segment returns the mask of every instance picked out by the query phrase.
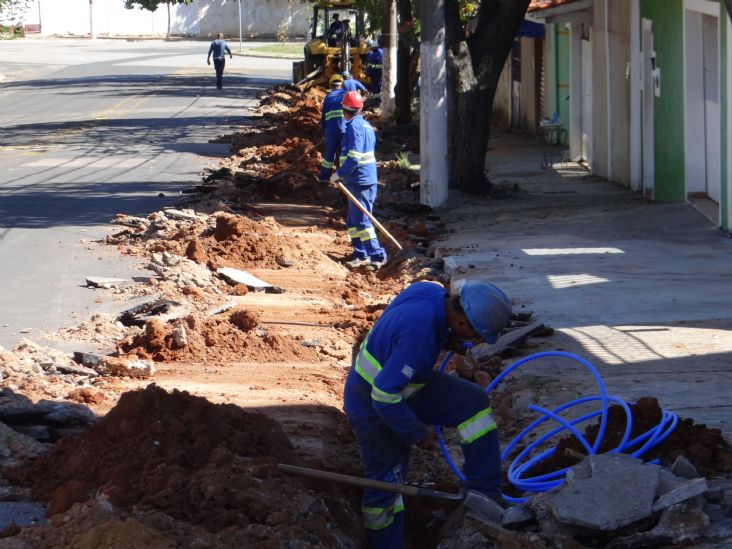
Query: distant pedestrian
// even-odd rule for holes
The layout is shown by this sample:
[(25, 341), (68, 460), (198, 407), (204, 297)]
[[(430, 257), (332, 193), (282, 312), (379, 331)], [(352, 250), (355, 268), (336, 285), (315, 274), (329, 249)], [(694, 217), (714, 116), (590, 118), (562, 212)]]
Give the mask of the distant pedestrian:
[(212, 41), (208, 52), (207, 63), (209, 66), (211, 63), (211, 58), (213, 55), (214, 65), (216, 73), (217, 89), (222, 89), (223, 87), (222, 81), (225, 64), (225, 55), (227, 52), (232, 60), (233, 58), (232, 53), (229, 47), (225, 42), (223, 33), (218, 33), (216, 40)]
[(377, 100), (377, 104), (380, 104), (381, 90), (381, 84), (383, 65), (383, 51), (375, 40), (372, 40), (369, 45), (370, 46), (370, 50), (367, 56), (367, 73), (370, 79), (370, 90), (372, 94)]

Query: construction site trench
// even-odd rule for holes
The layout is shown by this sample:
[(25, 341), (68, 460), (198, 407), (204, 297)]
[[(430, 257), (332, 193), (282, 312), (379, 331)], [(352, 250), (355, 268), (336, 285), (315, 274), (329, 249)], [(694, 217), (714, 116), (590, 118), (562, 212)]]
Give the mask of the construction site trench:
[[(26, 340), (0, 354), (0, 455), (3, 464), (0, 492), (0, 548), (73, 547), (365, 547), (358, 488), (284, 475), (275, 466), (284, 463), (361, 476), (357, 444), (342, 410), (342, 389), (354, 348), (394, 296), (414, 281), (429, 280), (450, 286), (434, 247), (450, 228), (438, 214), (419, 203), (419, 173), (408, 164), (419, 154), (418, 129), (383, 127), (373, 112), (366, 115), (378, 129), (379, 198), (374, 211), (405, 249), (401, 251), (382, 238), (391, 260), (378, 272), (345, 268), (351, 249), (344, 221), (346, 199), (338, 190), (315, 179), (320, 166), (320, 106), (325, 90), (284, 85), (269, 89), (241, 131), (214, 139), (231, 145), (231, 155), (203, 173), (183, 204), (139, 218), (120, 213), (103, 245), (137, 259), (151, 274), (134, 281), (90, 278), (87, 282), (100, 300), (118, 303), (120, 315), (95, 314), (78, 325), (65, 327), (48, 338), (98, 351), (70, 354)], [(719, 431), (683, 418), (674, 433), (647, 455), (658, 467), (608, 458), (589, 459), (574, 436), (558, 437), (555, 453), (532, 469), (532, 476), (575, 467), (575, 491), (581, 491), (584, 467), (597, 479), (620, 470), (655, 480), (647, 502), (648, 513), (599, 524), (572, 514), (562, 489), (534, 498), (521, 509), (527, 516), (503, 527), (478, 521), (458, 503), (409, 498), (406, 502), (406, 547), (620, 547), (721, 546), (732, 533), (732, 450)], [(451, 358), (446, 370), (485, 387), (516, 358), (555, 347), (552, 328), (541, 324), (540, 312), (517, 315), (503, 336), (525, 334), (495, 354)], [(525, 377), (515, 376), (491, 396), (504, 445), (530, 421), (526, 403), (549, 396)], [(455, 494), (461, 486), (440, 453), (414, 448), (408, 482)], [(662, 413), (652, 394), (633, 405), (634, 437), (657, 424)], [(601, 453), (611, 450), (626, 428), (625, 414), (612, 407)], [(448, 429), (444, 436), (452, 455), (459, 455), (458, 437)], [(581, 426), (590, 443), (597, 434), (597, 423)]]

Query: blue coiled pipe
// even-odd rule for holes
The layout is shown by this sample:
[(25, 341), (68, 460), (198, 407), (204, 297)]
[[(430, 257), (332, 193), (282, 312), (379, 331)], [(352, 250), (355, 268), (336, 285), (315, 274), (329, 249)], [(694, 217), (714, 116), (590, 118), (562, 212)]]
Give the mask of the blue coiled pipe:
[[(552, 410), (548, 410), (535, 405), (529, 405), (529, 409), (538, 413), (539, 417), (519, 433), (506, 447), (502, 453), (502, 459), (506, 460), (516, 446), (522, 442), (530, 432), (546, 421), (554, 421), (559, 425), (530, 444), (513, 459), (508, 469), (508, 481), (521, 492), (528, 493), (525, 497), (514, 498), (504, 494), (504, 498), (510, 502), (524, 502), (531, 494), (547, 491), (563, 483), (568, 468), (532, 477), (525, 476), (531, 468), (550, 456), (556, 451), (556, 447), (550, 447), (531, 456), (541, 445), (560, 434), (568, 432), (577, 439), (584, 448), (588, 455), (596, 454), (601, 446), (607, 426), (609, 403), (618, 404), (626, 413), (626, 426), (624, 434), (618, 446), (608, 451), (607, 454), (626, 453), (636, 458), (641, 458), (647, 451), (660, 443), (670, 435), (678, 423), (678, 416), (674, 413), (663, 410), (661, 422), (636, 438), (630, 439), (632, 431), (632, 415), (628, 404), (615, 396), (608, 395), (604, 383), (596, 369), (586, 360), (575, 354), (562, 351), (547, 351), (534, 354), (521, 359), (500, 373), (485, 390), (489, 395), (504, 378), (518, 368), (534, 360), (551, 357), (564, 358), (578, 362), (592, 374), (598, 386), (598, 394), (575, 399)], [(597, 437), (591, 446), (576, 425), (600, 416), (600, 423)], [(590, 402), (599, 402), (599, 409), (569, 420), (561, 417), (559, 413)], [(452, 458), (442, 436), (440, 425), (435, 427), (441, 451), (451, 469), (460, 480), (464, 482), (464, 477)], [(439, 367), (443, 371), (453, 354), (449, 352)]]

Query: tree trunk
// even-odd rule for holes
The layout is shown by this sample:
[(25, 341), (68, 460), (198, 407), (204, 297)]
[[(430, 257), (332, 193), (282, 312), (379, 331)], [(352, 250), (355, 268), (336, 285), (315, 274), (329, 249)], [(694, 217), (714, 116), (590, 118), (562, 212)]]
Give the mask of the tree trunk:
[(411, 76), (411, 45), (409, 40), (409, 36), (406, 32), (402, 33), (402, 26), (409, 22), (409, 29), (411, 29), (412, 11), (412, 0), (399, 0), (398, 5), (399, 21), (400, 29), (397, 50), (397, 77), (395, 91), (395, 117), (397, 125), (407, 124), (411, 122), (412, 87)]
[(387, 122), (391, 120), (395, 109), (394, 92), (396, 81), (396, 9), (395, 0), (384, 0), (384, 29), (382, 37), (384, 41), (383, 50), (383, 60), (381, 96), (381, 120)]
[(485, 172), (485, 158), (490, 130), (490, 121), (497, 84), (521, 22), (531, 0), (497, 0), (481, 3), (474, 33), (467, 38), (459, 17), (458, 0), (446, 0), (446, 27), (448, 98), (448, 124), (450, 137), (448, 147), (449, 170), (448, 174), (450, 186), (467, 192), (478, 193), (488, 193), (491, 186)]
[(171, 5), (170, 1), (166, 1), (167, 9), (167, 23), (166, 40), (170, 39), (171, 17)]

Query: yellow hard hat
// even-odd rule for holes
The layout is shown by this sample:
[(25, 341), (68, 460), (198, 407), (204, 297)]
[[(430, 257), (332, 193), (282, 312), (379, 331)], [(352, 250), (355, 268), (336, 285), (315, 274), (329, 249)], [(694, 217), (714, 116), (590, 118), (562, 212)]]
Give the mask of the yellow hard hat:
[(329, 80), (329, 85), (331, 85), (332, 86), (334, 82), (341, 82), (341, 84), (344, 80), (342, 76), (338, 74), (335, 74), (331, 76)]

